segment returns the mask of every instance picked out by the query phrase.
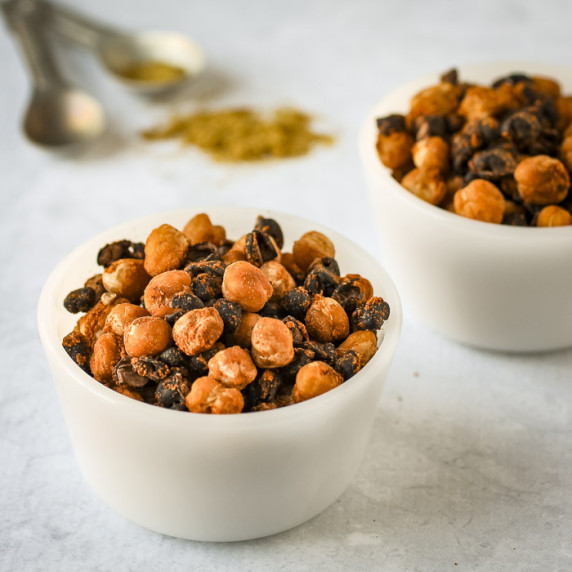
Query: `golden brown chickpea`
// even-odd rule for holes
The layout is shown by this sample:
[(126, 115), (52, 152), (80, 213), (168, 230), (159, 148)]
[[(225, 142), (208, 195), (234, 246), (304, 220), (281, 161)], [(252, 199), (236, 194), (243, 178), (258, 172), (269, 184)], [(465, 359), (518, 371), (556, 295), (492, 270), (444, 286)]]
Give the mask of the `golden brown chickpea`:
[(330, 257), (335, 258), (335, 249), (333, 244), (329, 238), (320, 232), (316, 231), (309, 231), (302, 235), (298, 240), (294, 242), (293, 249), (294, 262), (305, 272), (311, 264), (317, 258)]
[(252, 356), (256, 365), (261, 368), (271, 369), (282, 367), (290, 363), (294, 358), (293, 338), (289, 328), (279, 319), (263, 317), (258, 320), (253, 329), (251, 338), (252, 344)]
[(251, 341), (252, 331), (255, 325), (261, 317), (260, 315), (252, 312), (242, 312), (241, 321), (236, 331), (229, 338), (232, 343), (247, 348), (251, 348)]
[(102, 382), (112, 382), (113, 367), (121, 360), (123, 351), (121, 338), (110, 332), (102, 334), (95, 343), (90, 361), (90, 368), (93, 375), (96, 380)]
[(375, 354), (377, 350), (377, 342), (375, 332), (368, 330), (359, 330), (350, 334), (337, 348), (337, 354), (339, 358), (348, 351), (353, 350), (357, 355), (360, 361), (360, 367), (363, 367)]
[(186, 405), (189, 411), (195, 413), (229, 414), (240, 413), (244, 406), (244, 402), (242, 394), (237, 389), (225, 388), (215, 380), (207, 375), (194, 381), (189, 392), (186, 397)]
[(293, 397), (295, 402), (301, 402), (325, 393), (338, 386), (343, 382), (343, 377), (331, 367), (325, 363), (320, 361), (315, 361), (304, 366), (297, 372), (295, 385), (293, 391)]
[(464, 217), (485, 222), (501, 224), (504, 215), (506, 203), (504, 197), (497, 187), (490, 182), (480, 179), (475, 179), (465, 187), (456, 192), (454, 196), (454, 203), (455, 213)]
[(222, 334), (224, 326), (223, 320), (216, 309), (212, 307), (207, 307), (189, 311), (176, 321), (173, 327), (173, 338), (177, 346), (186, 354), (192, 356), (204, 352), (212, 347)]
[(562, 142), (560, 146), (560, 158), (562, 162), (569, 171), (572, 171), (572, 136), (567, 136)]
[(210, 242), (218, 246), (222, 245), (222, 244), (226, 238), (226, 232), (223, 226), (213, 225), (208, 215), (204, 213), (196, 215), (187, 222), (183, 229), (183, 233), (191, 246), (201, 242)]
[(557, 129), (564, 130), (572, 121), (572, 96), (564, 96), (556, 99), (556, 106), (558, 114), (558, 118)]
[(243, 261), (247, 259), (244, 252), (238, 249), (231, 249), (222, 256), (222, 260), (226, 266), (228, 266), (237, 261)]
[(169, 224), (164, 224), (152, 230), (147, 239), (145, 246), (145, 259), (144, 261), (145, 269), (152, 277), (167, 271), (176, 269), (181, 266), (185, 259), (188, 249), (189, 244), (184, 234)]
[(332, 342), (339, 341), (346, 338), (349, 333), (349, 319), (344, 309), (337, 301), (332, 298), (316, 295), (314, 298), (310, 307), (306, 312), (305, 323), (309, 336), (321, 342)]
[(118, 295), (133, 301), (138, 301), (141, 297), (145, 289), (151, 278), (145, 270), (143, 261), (136, 259), (121, 259), (114, 262), (103, 271), (102, 278), (103, 285), (107, 291)]
[(417, 197), (431, 204), (436, 205), (440, 203), (445, 196), (446, 188), (442, 175), (438, 169), (431, 169), (424, 171), (418, 168), (415, 168), (402, 178), (401, 185)]
[(536, 221), (536, 226), (541, 227), (546, 227), (567, 226), (572, 224), (572, 214), (568, 211), (556, 205), (550, 205), (543, 208), (538, 214)]
[(377, 138), (376, 147), (378, 155), (382, 163), (389, 169), (400, 169), (406, 166), (411, 162), (412, 156), (412, 149), (414, 142), (413, 137), (407, 132), (403, 131), (401, 132), (394, 132), (388, 135), (379, 133)]
[(113, 307), (106, 319), (104, 330), (111, 332), (119, 336), (123, 337), (125, 327), (129, 325), (134, 319), (149, 315), (149, 313), (146, 309), (131, 303), (121, 303)]
[(409, 112), (406, 118), (407, 127), (410, 129), (416, 117), (430, 115), (446, 115), (453, 112), (457, 107), (461, 93), (460, 88), (449, 83), (439, 83), (439, 84), (428, 87), (419, 92), (412, 98)]
[(111, 387), (115, 391), (127, 397), (138, 400), (138, 401), (142, 402), (144, 401), (140, 393), (124, 385), (115, 385)]
[(223, 278), (222, 289), (223, 296), (228, 300), (239, 303), (242, 309), (248, 312), (259, 312), (273, 294), (273, 289), (271, 284), (267, 277), (261, 269), (245, 261), (238, 261), (226, 267)]
[(273, 302), (279, 302), (287, 292), (296, 287), (296, 284), (293, 278), (283, 265), (275, 260), (270, 260), (262, 265), (260, 268), (268, 278), (273, 288), (273, 293), (270, 299)]
[(104, 295), (100, 301), (90, 310), (77, 321), (76, 329), (83, 337), (88, 347), (92, 349), (97, 339), (103, 332), (108, 315), (117, 304), (128, 302), (125, 298), (118, 297), (114, 294), (109, 301)]
[(191, 276), (186, 272), (181, 270), (173, 270), (162, 273), (156, 276), (151, 279), (145, 290), (143, 299), (145, 307), (152, 316), (163, 317), (173, 312), (170, 303), (174, 295), (178, 293), (190, 293)]
[(449, 145), (442, 137), (432, 136), (416, 142), (412, 150), (413, 161), (416, 167), (423, 170), (436, 169), (442, 173), (448, 171), (449, 167)]
[(248, 351), (238, 346), (232, 346), (216, 353), (208, 362), (209, 376), (215, 379), (224, 386), (229, 388), (242, 389), (255, 380), (258, 372), (254, 364)]
[(281, 260), (280, 262), (292, 276), (303, 274), (302, 270), (295, 261), (293, 253), (283, 252), (281, 256)]
[(532, 87), (534, 90), (555, 98), (560, 97), (560, 85), (553, 79), (541, 76), (532, 76)]
[(458, 109), (458, 113), (463, 116), (469, 121), (482, 118), (496, 116), (507, 110), (517, 107), (519, 103), (517, 95), (513, 87), (503, 83), (498, 89), (482, 86), (472, 86), (467, 89)]
[(514, 176), (520, 196), (526, 204), (543, 205), (561, 202), (566, 198), (570, 184), (570, 179), (565, 167), (562, 162), (546, 155), (538, 155), (521, 161), (514, 172)]
[(169, 347), (172, 341), (170, 325), (162, 318), (150, 316), (146, 316), (135, 319), (127, 326), (124, 333), (124, 338), (125, 348), (128, 354), (132, 357), (154, 356), (160, 353)]

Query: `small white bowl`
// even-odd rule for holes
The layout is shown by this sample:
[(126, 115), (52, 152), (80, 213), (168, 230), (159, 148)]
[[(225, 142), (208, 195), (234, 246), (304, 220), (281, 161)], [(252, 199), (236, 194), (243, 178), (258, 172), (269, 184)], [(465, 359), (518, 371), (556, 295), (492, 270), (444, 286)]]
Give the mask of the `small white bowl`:
[[(405, 308), (437, 332), (462, 343), (486, 349), (516, 352), (548, 351), (572, 346), (572, 227), (548, 228), (528, 228), (504, 226), (470, 220), (424, 202), (405, 189), (391, 177), (391, 171), (380, 162), (375, 147), (377, 132), (375, 119), (393, 113), (407, 113), (411, 97), (420, 90), (438, 81), (438, 74), (432, 74), (406, 84), (382, 99), (367, 117), (360, 134), (360, 153), (377, 222), (384, 263), (395, 280)], [(459, 69), (461, 81), (487, 83), (513, 71), (554, 77), (560, 82), (565, 93), (572, 93), (572, 70), (547, 64), (516, 62), (465, 66)]]
[[(195, 540), (224, 541), (244, 540), (273, 534), (301, 524), (327, 508), (344, 492), (362, 461), (381, 390), (398, 342), (401, 326), (401, 306), (395, 287), (381, 266), (361, 248), (334, 231), (295, 216), (246, 208), (213, 207), (158, 214), (122, 225), (100, 235), (75, 250), (57, 266), (45, 285), (39, 301), (38, 316), (40, 336), (54, 376), (75, 453), (85, 478), (105, 502), (127, 518), (147, 528), (173, 536)], [(166, 221), (179, 228), (198, 212), (208, 212), (215, 224), (224, 224), (230, 237), (237, 238), (252, 227), (258, 214), (275, 218), (282, 225), (287, 247), (307, 230), (321, 230), (333, 240), (342, 272), (361, 273), (372, 281), (375, 293), (390, 302), (391, 315), (378, 338), (384, 339), (378, 352), (361, 372), (334, 390), (305, 402), (276, 410), (224, 416), (204, 415), (163, 409), (130, 399), (105, 387), (83, 372), (67, 355), (61, 345), (62, 338), (72, 329), (77, 318), (63, 310), (63, 297), (99, 270), (95, 261), (100, 246), (117, 239), (144, 240), (151, 230)]]

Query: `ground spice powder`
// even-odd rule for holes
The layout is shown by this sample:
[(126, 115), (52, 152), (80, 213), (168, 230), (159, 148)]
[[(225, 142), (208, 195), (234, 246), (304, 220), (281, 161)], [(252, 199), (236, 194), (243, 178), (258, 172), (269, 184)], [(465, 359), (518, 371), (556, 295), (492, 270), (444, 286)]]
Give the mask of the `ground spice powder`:
[(179, 138), (186, 144), (195, 145), (219, 161), (234, 162), (254, 161), (275, 158), (285, 158), (305, 155), (317, 144), (333, 144), (333, 138), (329, 135), (315, 133), (310, 129), (311, 116), (291, 108), (282, 108), (275, 111), (270, 119), (250, 109), (244, 108), (212, 111), (200, 111), (189, 115), (175, 116), (165, 125), (142, 132), (143, 138), (150, 141)]
[(158, 83), (166, 83), (181, 80), (186, 74), (185, 70), (178, 66), (158, 61), (145, 61), (133, 64), (127, 67), (120, 69), (117, 73), (122, 77), (131, 80)]

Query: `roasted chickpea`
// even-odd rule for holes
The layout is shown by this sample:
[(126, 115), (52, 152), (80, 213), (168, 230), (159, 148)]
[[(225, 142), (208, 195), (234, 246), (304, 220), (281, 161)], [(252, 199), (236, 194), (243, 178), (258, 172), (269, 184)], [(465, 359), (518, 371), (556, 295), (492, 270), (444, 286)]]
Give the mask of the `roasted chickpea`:
[(566, 167), (570, 171), (572, 171), (572, 136), (567, 136), (562, 142), (560, 146), (560, 158), (562, 162)]
[(79, 319), (76, 328), (83, 338), (88, 347), (92, 349), (97, 339), (103, 332), (108, 315), (117, 304), (128, 302), (125, 298), (120, 298), (113, 294), (110, 300), (104, 295), (100, 301), (95, 306)]
[(222, 256), (222, 260), (224, 264), (228, 266), (237, 261), (242, 261), (246, 260), (245, 253), (239, 249), (234, 249), (232, 248)]
[(103, 285), (107, 291), (118, 295), (133, 301), (138, 301), (142, 295), (151, 278), (145, 270), (143, 261), (135, 259), (121, 259), (114, 262), (103, 271), (102, 278)]
[(183, 264), (188, 250), (189, 244), (184, 234), (169, 224), (164, 224), (154, 229), (149, 235), (145, 245), (145, 254), (144, 267), (148, 274), (155, 276), (167, 271), (177, 269)]
[(536, 91), (543, 93), (548, 96), (556, 98), (560, 97), (560, 85), (554, 80), (550, 78), (539, 76), (532, 76), (532, 88)]
[(455, 213), (464, 217), (491, 223), (501, 223), (503, 218), (506, 204), (504, 197), (495, 185), (485, 180), (476, 179), (463, 188), (456, 192), (454, 196), (454, 205)]
[(113, 367), (121, 360), (123, 349), (122, 347), (121, 338), (110, 332), (101, 335), (95, 343), (90, 361), (90, 369), (95, 379), (101, 382), (112, 382)]
[(248, 351), (238, 346), (232, 346), (216, 353), (208, 362), (209, 376), (215, 379), (224, 386), (229, 388), (242, 389), (255, 380), (258, 372), (254, 364)]
[(173, 327), (173, 338), (177, 346), (186, 354), (192, 356), (199, 354), (211, 348), (222, 334), (224, 327), (223, 321), (216, 309), (211, 307), (207, 307), (189, 311), (176, 321)]
[(252, 342), (252, 354), (254, 361), (258, 367), (270, 369), (287, 366), (294, 358), (293, 338), (289, 328), (279, 319), (262, 317), (258, 320), (253, 329), (251, 338)]
[(156, 276), (151, 279), (144, 292), (143, 300), (145, 307), (152, 316), (163, 317), (173, 312), (173, 308), (169, 305), (175, 294), (191, 293), (190, 287), (191, 283), (191, 277), (187, 272), (180, 270), (173, 270), (162, 273)]
[(551, 227), (572, 225), (572, 214), (568, 211), (556, 205), (550, 205), (543, 208), (538, 214), (536, 221), (536, 226), (541, 227)]
[(565, 167), (562, 162), (546, 155), (539, 155), (527, 158), (520, 162), (513, 175), (517, 183), (518, 192), (525, 204), (544, 205), (561, 202), (566, 198), (570, 184), (570, 179)]
[(375, 354), (377, 350), (377, 342), (375, 333), (370, 330), (359, 330), (352, 333), (340, 344), (336, 351), (339, 358), (349, 351), (354, 351), (358, 357), (360, 362), (360, 367), (363, 367)]
[(558, 122), (557, 127), (562, 130), (572, 123), (572, 96), (564, 96), (556, 99), (556, 107), (558, 115)]
[(226, 238), (226, 231), (222, 226), (218, 226), (213, 225), (208, 215), (204, 213), (196, 215), (187, 222), (183, 229), (183, 233), (188, 242), (191, 246), (201, 242), (209, 242), (218, 246), (222, 245)]
[(413, 137), (406, 131), (394, 132), (388, 135), (381, 133), (378, 134), (376, 145), (377, 152), (380, 159), (383, 164), (390, 169), (400, 169), (406, 166), (411, 162), (412, 156), (412, 149), (414, 142)]
[(349, 320), (347, 315), (343, 308), (337, 301), (332, 298), (316, 295), (311, 305), (306, 314), (305, 323), (309, 335), (320, 342), (332, 342), (339, 341), (347, 337), (349, 333)]
[(305, 272), (313, 261), (318, 258), (330, 257), (335, 259), (335, 249), (333, 244), (329, 238), (320, 232), (316, 231), (311, 231), (302, 235), (298, 240), (294, 242), (293, 249), (294, 262)]
[(113, 307), (106, 319), (104, 331), (113, 333), (116, 335), (123, 337), (125, 328), (127, 326), (134, 320), (140, 317), (148, 316), (149, 313), (146, 309), (131, 303), (121, 303)]
[(437, 169), (422, 170), (416, 167), (403, 177), (401, 182), (402, 186), (415, 195), (425, 201), (435, 205), (439, 204), (445, 196), (446, 192), (446, 187), (441, 172)]
[(416, 142), (412, 149), (413, 161), (416, 167), (423, 170), (435, 169), (443, 173), (447, 171), (449, 167), (449, 145), (442, 137), (435, 136), (422, 139)]
[(273, 288), (273, 293), (270, 299), (273, 302), (279, 302), (287, 292), (296, 287), (296, 284), (293, 278), (283, 265), (275, 260), (271, 260), (263, 264), (260, 268), (268, 278)]
[(222, 289), (223, 296), (228, 300), (239, 303), (243, 310), (250, 312), (257, 312), (262, 309), (273, 293), (272, 285), (262, 270), (247, 262), (243, 261), (238, 261), (226, 267), (223, 278)]
[(412, 98), (409, 112), (406, 118), (407, 127), (411, 128), (416, 118), (420, 116), (445, 115), (452, 113), (458, 104), (461, 93), (460, 88), (449, 83), (438, 83), (440, 84), (428, 87), (419, 92)]
[(325, 393), (338, 386), (343, 382), (343, 377), (331, 367), (325, 363), (320, 361), (315, 361), (304, 366), (298, 371), (293, 391), (293, 397), (296, 402), (304, 401)]
[(159, 354), (170, 346), (172, 342), (171, 333), (171, 328), (167, 322), (162, 318), (151, 316), (144, 316), (134, 320), (125, 328), (124, 337), (125, 348), (128, 354), (132, 357), (153, 356)]
[(496, 116), (509, 109), (516, 107), (518, 104), (513, 88), (507, 84), (504, 84), (497, 89), (481, 86), (472, 86), (467, 89), (458, 109), (458, 113), (470, 121), (487, 117)]
[(261, 317), (259, 314), (251, 312), (242, 312), (241, 320), (239, 325), (235, 332), (230, 337), (231, 342), (237, 345), (247, 348), (251, 348), (251, 341), (252, 331), (255, 325)]
[(194, 381), (189, 392), (186, 397), (185, 401), (188, 411), (196, 413), (229, 414), (240, 413), (244, 406), (244, 400), (242, 394), (236, 389), (224, 387), (211, 377), (205, 376)]

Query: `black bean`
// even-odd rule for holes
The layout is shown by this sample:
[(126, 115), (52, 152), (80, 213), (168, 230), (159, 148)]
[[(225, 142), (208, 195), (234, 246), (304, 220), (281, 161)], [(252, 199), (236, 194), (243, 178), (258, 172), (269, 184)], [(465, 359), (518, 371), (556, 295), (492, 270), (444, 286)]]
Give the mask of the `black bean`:
[(132, 365), (131, 358), (127, 356), (121, 359), (113, 369), (113, 380), (119, 385), (126, 385), (129, 387), (140, 388), (146, 385), (150, 380), (149, 378), (136, 372)]
[(294, 344), (300, 344), (306, 341), (309, 341), (309, 336), (306, 327), (303, 323), (292, 316), (287, 316), (282, 320), (286, 325), (291, 332)]
[(353, 330), (370, 330), (375, 331), (380, 329), (384, 322), (389, 317), (390, 311), (389, 305), (381, 297), (372, 297), (365, 303), (361, 305), (352, 313), (351, 322)]
[(256, 223), (254, 229), (262, 232), (272, 237), (279, 249), (282, 249), (284, 244), (283, 232), (278, 222), (271, 218), (265, 218), (260, 215), (257, 218)]
[(128, 240), (120, 240), (106, 245), (98, 252), (97, 259), (98, 264), (106, 268), (117, 260), (127, 258), (144, 259), (144, 243), (134, 243)]
[(359, 358), (354, 350), (348, 350), (337, 360), (335, 369), (344, 377), (344, 381), (350, 378), (358, 372), (360, 368), (360, 362)]
[(88, 373), (90, 372), (90, 368), (89, 364), (91, 352), (83, 336), (78, 332), (74, 331), (64, 337), (62, 345), (64, 349), (75, 363)]
[(131, 365), (134, 371), (139, 375), (150, 379), (156, 382), (161, 381), (168, 377), (171, 373), (170, 368), (164, 361), (151, 357), (131, 358)]
[(376, 124), (379, 131), (382, 135), (387, 136), (395, 132), (399, 132), (406, 131), (405, 118), (403, 115), (397, 114), (392, 114), (385, 117), (377, 118), (376, 120)]
[(324, 267), (319, 265), (309, 270), (304, 282), (304, 288), (312, 294), (319, 294), (325, 296), (330, 297), (338, 285), (339, 279), (336, 275), (331, 272)]
[(258, 230), (254, 230), (245, 236), (245, 255), (248, 262), (258, 267), (259, 267), (267, 261), (277, 258), (280, 253), (279, 249), (273, 238), (269, 235)]
[(96, 293), (94, 289), (90, 287), (83, 287), (70, 292), (65, 298), (63, 304), (66, 309), (67, 310), (72, 313), (87, 312), (96, 304)]
[(181, 309), (185, 313), (195, 309), (203, 308), (204, 304), (202, 300), (197, 296), (191, 293), (179, 292), (174, 295), (171, 300), (170, 305), (173, 308), (177, 308)]
[(194, 277), (191, 284), (191, 288), (194, 294), (204, 302), (212, 300), (220, 296), (222, 289), (222, 277), (218, 275), (214, 275), (209, 273), (203, 273)]
[(172, 346), (174, 347), (169, 348), (158, 355), (158, 359), (162, 361), (171, 367), (180, 366), (186, 366), (186, 356), (179, 348)]
[(222, 319), (224, 324), (224, 329), (225, 333), (230, 334), (234, 333), (240, 324), (242, 313), (241, 307), (238, 303), (227, 300), (223, 298), (215, 301), (212, 305), (218, 312)]
[(303, 320), (307, 311), (311, 304), (313, 296), (303, 287), (298, 287), (287, 292), (281, 301), (281, 304), (287, 314), (291, 315), (298, 319)]

